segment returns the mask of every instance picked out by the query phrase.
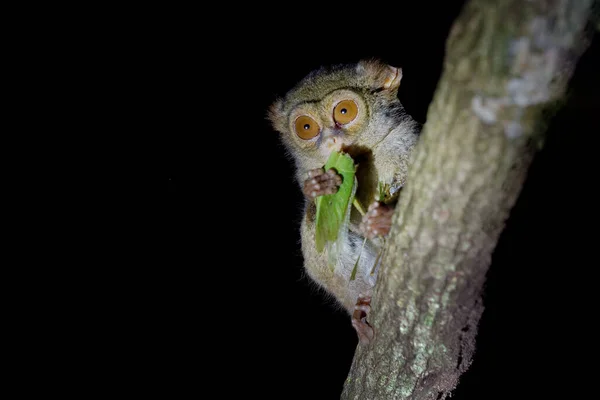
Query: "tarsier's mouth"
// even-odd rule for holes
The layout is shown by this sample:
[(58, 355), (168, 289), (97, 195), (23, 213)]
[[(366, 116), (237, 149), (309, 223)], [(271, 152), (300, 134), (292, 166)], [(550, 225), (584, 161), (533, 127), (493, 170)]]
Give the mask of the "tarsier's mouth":
[(375, 189), (372, 184), (373, 180), (372, 173), (375, 169), (373, 163), (373, 151), (369, 147), (353, 144), (349, 145), (343, 146), (341, 150), (349, 155), (353, 159), (356, 166), (356, 176), (358, 183), (358, 187), (356, 192), (356, 196), (358, 200), (366, 204), (372, 200), (372, 193)]
[(342, 145), (341, 150), (349, 155), (355, 160), (355, 162), (359, 163), (361, 159), (372, 156), (372, 150), (367, 147), (353, 144), (350, 145)]

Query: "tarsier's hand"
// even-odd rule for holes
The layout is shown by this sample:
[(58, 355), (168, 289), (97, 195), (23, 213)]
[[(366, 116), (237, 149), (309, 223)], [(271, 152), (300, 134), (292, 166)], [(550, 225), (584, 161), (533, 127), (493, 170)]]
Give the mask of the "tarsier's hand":
[(303, 191), (306, 196), (311, 199), (324, 195), (333, 194), (337, 192), (339, 187), (342, 183), (342, 178), (334, 169), (330, 169), (327, 171), (321, 168), (317, 169), (311, 170), (308, 173), (308, 178), (304, 183)]
[(360, 225), (360, 228), (364, 236), (371, 239), (377, 236), (387, 236), (390, 230), (394, 208), (379, 201), (374, 201), (369, 207), (367, 212), (364, 216)]

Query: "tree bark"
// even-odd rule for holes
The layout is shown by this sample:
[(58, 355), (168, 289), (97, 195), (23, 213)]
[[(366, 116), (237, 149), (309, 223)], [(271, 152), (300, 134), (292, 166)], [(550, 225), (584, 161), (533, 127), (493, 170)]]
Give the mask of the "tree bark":
[(562, 98), (577, 61), (588, 45), (589, 32), (595, 28), (591, 22), (592, 0), (472, 0), (465, 5), (449, 34), (444, 70), (428, 112), (427, 121), (415, 153), (412, 167), (396, 211), (381, 272), (375, 289), (369, 321), (374, 328), (376, 337), (369, 346), (358, 346), (342, 395), (342, 399), (444, 399), (456, 386), (460, 376), (469, 366), (473, 357), (478, 322), (483, 311), (481, 296), (486, 273), (491, 262), (491, 256), (509, 213), (517, 198), (533, 157), (542, 144), (548, 112), (556, 109)]

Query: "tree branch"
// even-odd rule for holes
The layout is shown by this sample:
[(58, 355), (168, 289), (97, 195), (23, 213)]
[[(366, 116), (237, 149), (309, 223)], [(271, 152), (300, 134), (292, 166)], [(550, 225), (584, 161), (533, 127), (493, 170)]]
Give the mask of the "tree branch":
[(481, 295), (484, 281), (496, 243), (519, 193), (534, 155), (541, 145), (549, 110), (555, 110), (564, 93), (577, 61), (588, 45), (587, 34), (591, 29), (592, 0), (473, 0), (466, 4), (449, 35), (444, 70), (432, 102), (409, 176), (396, 211), (386, 253), (372, 303), (371, 321), (377, 336), (370, 346), (358, 346), (342, 395), (342, 399), (443, 399), (456, 387), (459, 377), (470, 365), (474, 351), (477, 326), (483, 310)]

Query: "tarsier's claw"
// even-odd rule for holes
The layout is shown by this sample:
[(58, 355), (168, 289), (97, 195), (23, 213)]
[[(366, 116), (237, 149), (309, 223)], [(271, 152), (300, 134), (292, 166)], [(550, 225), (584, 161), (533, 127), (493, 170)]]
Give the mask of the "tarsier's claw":
[(392, 217), (394, 208), (379, 201), (375, 201), (368, 207), (368, 211), (363, 217), (360, 228), (364, 236), (371, 239), (377, 236), (387, 236), (390, 230)]
[(332, 194), (336, 193), (342, 182), (341, 176), (333, 169), (326, 171), (322, 169), (316, 169), (308, 171), (308, 179), (305, 181), (303, 190), (306, 196), (312, 199), (318, 196)]

